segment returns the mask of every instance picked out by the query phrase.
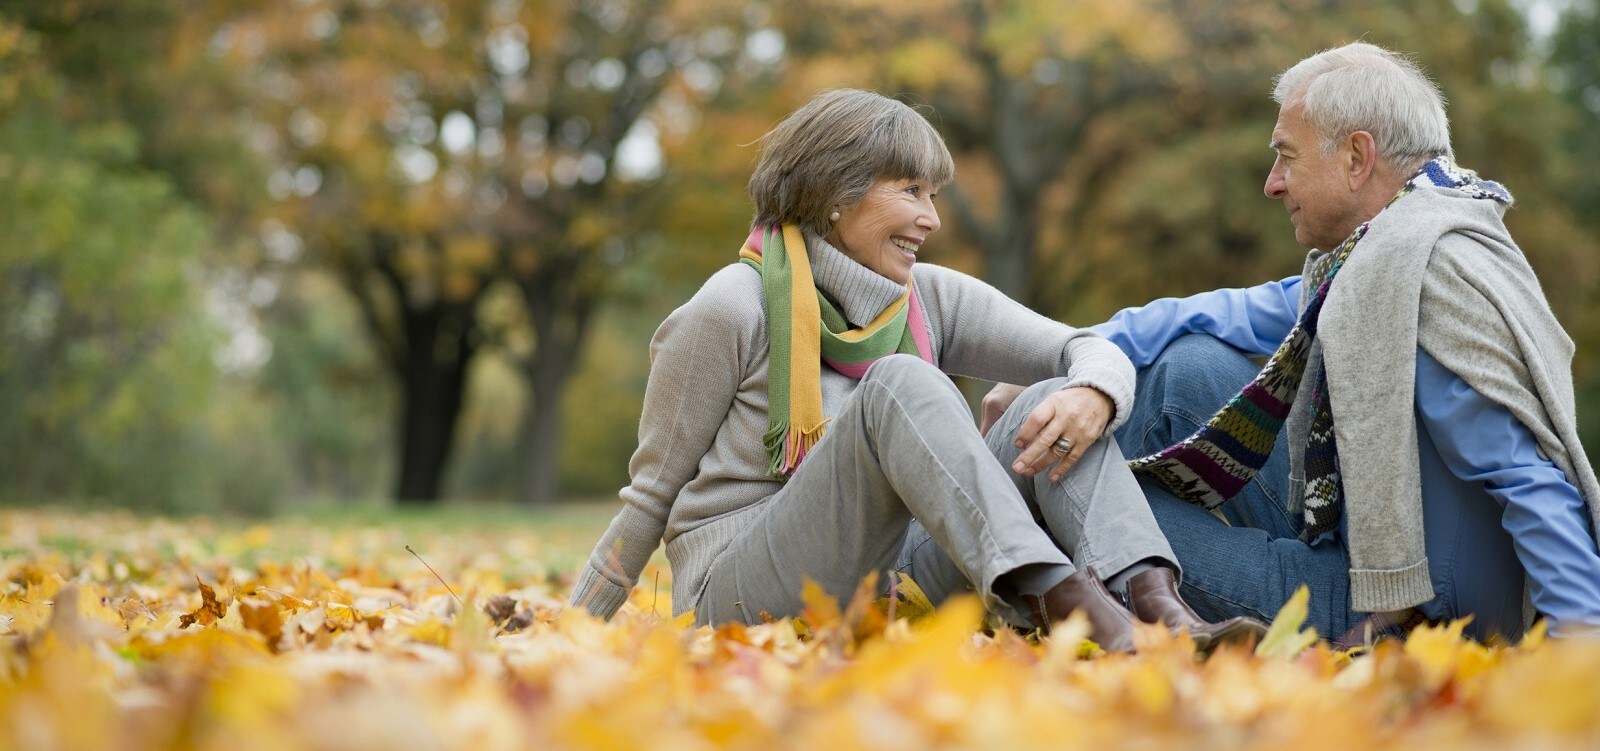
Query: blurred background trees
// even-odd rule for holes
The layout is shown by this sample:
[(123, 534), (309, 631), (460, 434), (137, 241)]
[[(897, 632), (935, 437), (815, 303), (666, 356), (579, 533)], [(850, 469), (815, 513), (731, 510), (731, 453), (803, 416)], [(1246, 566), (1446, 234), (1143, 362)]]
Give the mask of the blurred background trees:
[(1591, 446), (1600, 444), (1600, 205), (1600, 34), (1595, 3), (1494, 0), (1177, 2), (935, 0), (913, 5), (852, 0), (801, 0), (780, 4), (679, 0), (75, 0), (53, 3), (0, 0), (0, 500), (27, 502), (82, 498), (154, 507), (259, 510), (318, 498), (514, 498), (528, 503), (608, 495), (626, 478), (653, 327), (735, 251), (750, 217), (744, 190), (760, 134), (822, 87), (871, 87), (923, 106), (958, 158), (958, 180), (942, 193), (946, 230), (929, 246), (928, 259), (978, 274), (1050, 315), (1091, 324), (1126, 304), (1296, 274), (1301, 258), (1280, 207), (1260, 194), (1276, 107), (1268, 97), (1272, 76), (1310, 52), (1360, 38), (1413, 53), (1449, 95), (1459, 161), (1511, 186), (1520, 201), (1508, 220), (1579, 348), (1580, 419)]
[[(746, 31), (736, 8), (655, 0), (624, 2), (395, 1), (277, 4), (225, 24), (214, 43), (221, 54), (250, 69), (251, 117), (273, 173), (267, 184), (278, 200), (271, 213), (307, 247), (308, 261), (331, 273), (357, 304), (365, 329), (399, 394), (395, 494), (402, 502), (429, 502), (440, 496), (474, 362), (490, 352), (504, 359), (522, 384), (521, 417), (515, 446), (517, 495), (535, 504), (555, 500), (561, 430), (560, 398), (588, 333), (592, 314), (616, 270), (633, 255), (633, 237), (652, 222), (660, 194), (651, 183), (660, 165), (627, 152), (658, 149), (659, 119), (671, 118), (714, 93), (741, 57)], [(690, 36), (710, 26), (724, 35), (717, 45)]]

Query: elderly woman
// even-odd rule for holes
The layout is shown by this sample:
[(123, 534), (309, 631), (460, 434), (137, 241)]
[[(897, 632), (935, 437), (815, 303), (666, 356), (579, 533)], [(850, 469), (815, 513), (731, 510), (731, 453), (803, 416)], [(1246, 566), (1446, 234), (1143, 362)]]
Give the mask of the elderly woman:
[[(1088, 613), (1094, 639), (1108, 651), (1130, 651), (1135, 618), (1189, 630), (1203, 647), (1222, 638), (1259, 632), (1259, 623), (1241, 619), (1214, 625), (1197, 618), (1175, 591), (1177, 564), (1110, 432), (1129, 413), (1135, 376), (1127, 357), (1102, 338), (1043, 318), (971, 276), (916, 261), (922, 245), (941, 227), (933, 198), (955, 169), (943, 141), (922, 117), (902, 103), (863, 90), (835, 90), (816, 97), (769, 132), (749, 188), (757, 216), (738, 260), (714, 274), (690, 301), (670, 315), (653, 338), (651, 368), (624, 506), (596, 547), (572, 594), (572, 603), (607, 619), (623, 604), (659, 540), (674, 570), (674, 612), (695, 610), (698, 623), (751, 622), (800, 613), (802, 581), (810, 577), (834, 597), (848, 597), (868, 573), (897, 568), (937, 596), (972, 585), (987, 605), (1016, 627), (1045, 629), (1077, 609)], [(1017, 400), (985, 439), (946, 373), (1036, 385)]]

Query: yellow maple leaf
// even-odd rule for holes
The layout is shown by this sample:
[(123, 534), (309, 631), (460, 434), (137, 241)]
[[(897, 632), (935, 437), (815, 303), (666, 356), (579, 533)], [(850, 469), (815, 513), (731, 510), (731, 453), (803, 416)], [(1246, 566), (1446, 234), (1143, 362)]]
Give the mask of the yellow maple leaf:
[(1314, 627), (1301, 630), (1309, 613), (1308, 605), (1310, 596), (1308, 587), (1302, 584), (1279, 611), (1269, 628), (1267, 633), (1255, 650), (1255, 656), (1266, 659), (1291, 659), (1318, 640), (1318, 635)]
[(1505, 732), (1522, 733), (1563, 734), (1577, 741), (1576, 746), (1593, 747), (1594, 739), (1600, 736), (1600, 696), (1595, 677), (1600, 674), (1600, 640), (1557, 640), (1533, 652), (1521, 652), (1505, 660), (1485, 677), (1477, 705), (1490, 725)]
[(431, 617), (405, 630), (406, 636), (415, 641), (443, 646), (450, 645), (451, 628), (436, 617)]
[(837, 600), (827, 593), (818, 582), (807, 577), (803, 580), (801, 595), (803, 606), (801, 617), (814, 629), (823, 629), (838, 623), (842, 618), (842, 612)]
[(890, 594), (881, 600), (883, 610), (895, 619), (903, 619), (916, 623), (934, 614), (936, 609), (922, 588), (908, 575), (895, 573)]

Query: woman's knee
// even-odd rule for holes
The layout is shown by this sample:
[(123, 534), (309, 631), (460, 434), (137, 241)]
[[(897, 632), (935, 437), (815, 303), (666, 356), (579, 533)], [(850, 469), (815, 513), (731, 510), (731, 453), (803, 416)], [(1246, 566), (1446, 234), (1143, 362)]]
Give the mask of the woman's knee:
[(894, 354), (879, 359), (871, 365), (863, 375), (856, 395), (867, 414), (882, 417), (890, 414), (905, 413), (922, 417), (971, 423), (971, 411), (965, 399), (948, 376), (934, 366), (912, 355)]
[(949, 377), (935, 366), (913, 355), (900, 353), (896, 353), (878, 359), (870, 365), (862, 377), (862, 383), (881, 383), (896, 390), (904, 388), (917, 388), (933, 386), (955, 389)]

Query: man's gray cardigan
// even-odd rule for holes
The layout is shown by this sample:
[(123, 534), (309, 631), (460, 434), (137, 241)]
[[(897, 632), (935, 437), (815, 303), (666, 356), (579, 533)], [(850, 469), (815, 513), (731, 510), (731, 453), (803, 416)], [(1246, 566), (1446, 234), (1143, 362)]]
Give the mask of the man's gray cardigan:
[[(1600, 530), (1600, 485), (1578, 439), (1571, 369), (1574, 346), (1552, 313), (1534, 273), (1501, 220), (1506, 207), (1497, 201), (1472, 198), (1457, 190), (1427, 186), (1382, 210), (1340, 271), (1326, 301), (1300, 393), (1309, 395), (1321, 371), (1326, 370), (1344, 489), (1352, 607), (1359, 612), (1396, 611), (1434, 598), (1424, 544), (1417, 431), (1414, 402), (1416, 349), (1420, 347), (1476, 390), (1507, 409), (1533, 432), (1541, 452), (1560, 468), (1585, 498), (1595, 529)], [(1291, 453), (1290, 511), (1302, 511), (1310, 409), (1298, 402), (1287, 423)], [(1320, 251), (1307, 259), (1302, 307), (1322, 281), (1310, 273)]]

